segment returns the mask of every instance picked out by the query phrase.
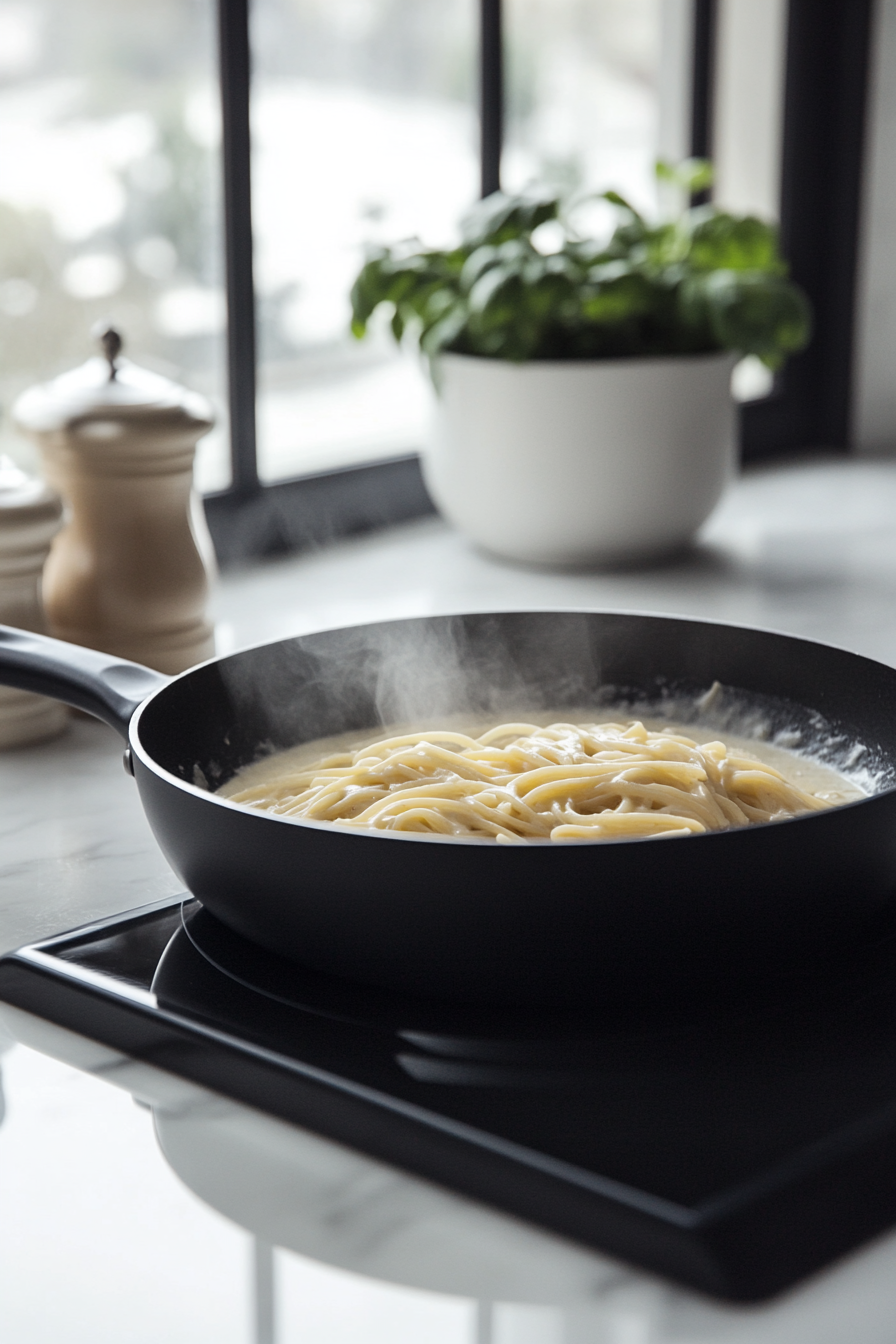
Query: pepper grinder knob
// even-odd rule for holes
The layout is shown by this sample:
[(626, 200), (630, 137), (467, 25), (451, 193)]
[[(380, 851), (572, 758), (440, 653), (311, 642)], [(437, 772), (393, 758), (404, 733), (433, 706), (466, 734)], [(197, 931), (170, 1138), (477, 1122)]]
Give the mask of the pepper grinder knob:
[(92, 334), (98, 340), (109, 366), (109, 381), (116, 379), (118, 366), (117, 359), (123, 348), (123, 339), (115, 327), (101, 322), (94, 326)]

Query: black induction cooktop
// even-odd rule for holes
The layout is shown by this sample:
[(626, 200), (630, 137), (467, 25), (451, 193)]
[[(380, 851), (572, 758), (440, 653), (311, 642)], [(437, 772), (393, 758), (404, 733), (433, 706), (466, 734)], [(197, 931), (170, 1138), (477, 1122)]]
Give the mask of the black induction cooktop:
[(670, 1006), (647, 1013), (550, 1014), (474, 1009), (399, 997), (308, 972), (242, 941), (188, 897), (151, 906), (38, 944), (0, 960), (0, 998), (139, 1058), (612, 1254), (713, 1294), (744, 1301), (768, 1297), (896, 1221), (896, 937), (882, 939), (822, 973), (782, 975), (755, 996)]

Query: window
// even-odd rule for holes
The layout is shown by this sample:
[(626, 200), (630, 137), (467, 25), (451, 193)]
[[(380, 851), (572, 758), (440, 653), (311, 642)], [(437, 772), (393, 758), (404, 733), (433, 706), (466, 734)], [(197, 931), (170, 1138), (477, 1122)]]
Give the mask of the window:
[(847, 450), (851, 441), (854, 393), (853, 346), (857, 318), (856, 285), (872, 9), (870, 0), (730, 0), (696, 0), (714, 31), (716, 95), (709, 141), (719, 160), (719, 186), (738, 205), (773, 206), (777, 193), (783, 246), (794, 276), (809, 294), (815, 313), (815, 335), (808, 349), (788, 363), (768, 395), (748, 402), (742, 409), (742, 451), (746, 460), (823, 449)]
[[(477, 13), (473, 0), (255, 0), (250, 9), (253, 233), (258, 343), (257, 460), (264, 483), (419, 450), (425, 434), (431, 390), (414, 354), (398, 355), (385, 333), (359, 344), (348, 336), (348, 291), (369, 244), (416, 236), (435, 246), (452, 240), (460, 216), (479, 194), (480, 172), (475, 90)], [(538, 182), (581, 188), (616, 184), (652, 209), (659, 120), (660, 0), (507, 0), (504, 15), (508, 96), (503, 181), (512, 190)]]
[[(163, 372), (179, 375), (210, 396), (222, 413), (221, 425), (201, 446), (197, 478), (208, 489), (230, 481), (224, 367), (226, 309), (221, 258), (219, 123), (214, 13), (206, 2), (179, 0), (0, 0), (0, 401), (5, 409), (25, 386), (79, 363), (89, 352), (88, 332), (93, 322), (111, 317), (126, 332), (131, 352)], [(1, 449), (21, 457), (28, 451), (4, 417)]]
[(520, 190), (535, 181), (565, 190), (600, 190), (613, 186), (646, 211), (656, 208), (654, 166), (660, 144), (662, 32), (663, 4), (658, 0), (504, 0), (504, 22), (506, 57), (506, 132), (501, 179), (507, 190)]
[(349, 290), (368, 244), (416, 235), (436, 243), (452, 237), (458, 217), (478, 195), (478, 166), (475, 79), (476, 16), (471, 0), (255, 0), (250, 10), (252, 52), (253, 214), (259, 360), (257, 420), (259, 476), (267, 482), (418, 450), (425, 430), (429, 390), (415, 357), (399, 355), (384, 334), (359, 344), (349, 335)]
[[(0, 0), (0, 399), (6, 407), (23, 386), (79, 361), (91, 321), (111, 318), (123, 327), (134, 355), (210, 394), (220, 413), (220, 427), (201, 446), (196, 473), (222, 560), (285, 549), (424, 512), (430, 507), (417, 466), (431, 393), (413, 355), (397, 353), (383, 334), (359, 345), (347, 335), (347, 290), (367, 243), (416, 234), (436, 244), (450, 236), (465, 205), (497, 184), (621, 188), (649, 209), (654, 203), (653, 160), (696, 152), (716, 157), (720, 202), (780, 215), (785, 250), (816, 308), (816, 341), (773, 384), (744, 381), (743, 438), (747, 457), (847, 444), (852, 394), (852, 339), (871, 0), (152, 0)], [(27, 450), (3, 422), (0, 447), (21, 457)]]

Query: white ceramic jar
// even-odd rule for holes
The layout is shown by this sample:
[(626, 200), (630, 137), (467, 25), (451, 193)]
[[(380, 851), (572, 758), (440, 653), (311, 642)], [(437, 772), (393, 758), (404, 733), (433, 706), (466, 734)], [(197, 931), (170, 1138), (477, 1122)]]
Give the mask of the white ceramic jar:
[(726, 352), (693, 356), (515, 363), (450, 353), (439, 358), (432, 433), (422, 464), (427, 486), (441, 513), (482, 547), (512, 560), (553, 565), (616, 564), (661, 557), (687, 544), (716, 505), (735, 470), (736, 424), (730, 381), (736, 357)]
[[(62, 525), (62, 502), (58, 495), (41, 480), (28, 476), (8, 458), (0, 457), (0, 622), (38, 632), (47, 630), (41, 600), (42, 571), (53, 539)], [(65, 729), (68, 719), (67, 707), (51, 699), (9, 687), (0, 687), (0, 750), (11, 749), (53, 738)]]

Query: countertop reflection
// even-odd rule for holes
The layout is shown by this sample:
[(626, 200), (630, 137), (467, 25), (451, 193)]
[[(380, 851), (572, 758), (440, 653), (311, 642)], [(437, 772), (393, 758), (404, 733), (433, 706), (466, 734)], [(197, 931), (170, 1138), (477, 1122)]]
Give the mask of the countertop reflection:
[(3, 1026), (22, 1041), (4, 1057), (11, 1106), (0, 1139), (0, 1331), (11, 1344), (57, 1338), (78, 1344), (152, 1340), (258, 1344), (506, 1344), (728, 1344), (841, 1344), (847, 1336), (861, 1344), (889, 1342), (896, 1313), (896, 1234), (884, 1238), (768, 1305), (746, 1308), (719, 1305), (602, 1257), (20, 1013), (4, 1008)]

